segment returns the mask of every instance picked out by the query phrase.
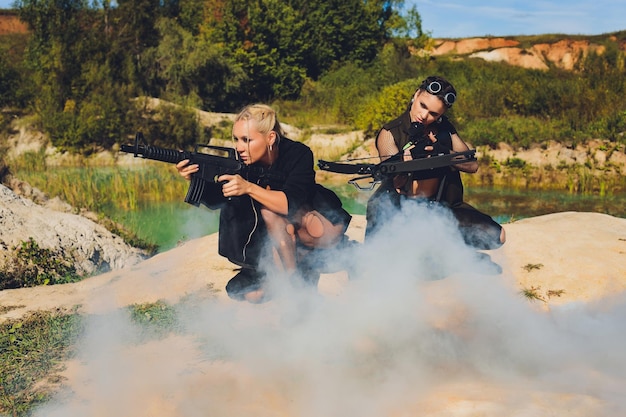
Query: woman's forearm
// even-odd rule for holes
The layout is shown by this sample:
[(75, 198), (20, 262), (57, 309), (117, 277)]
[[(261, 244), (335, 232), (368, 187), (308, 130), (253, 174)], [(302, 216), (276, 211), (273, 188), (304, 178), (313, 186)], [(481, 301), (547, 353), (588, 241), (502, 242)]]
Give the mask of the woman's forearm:
[(272, 190), (263, 188), (255, 184), (251, 183), (247, 193), (250, 197), (257, 201), (269, 210), (281, 215), (288, 215), (288, 203), (286, 195), (283, 191)]

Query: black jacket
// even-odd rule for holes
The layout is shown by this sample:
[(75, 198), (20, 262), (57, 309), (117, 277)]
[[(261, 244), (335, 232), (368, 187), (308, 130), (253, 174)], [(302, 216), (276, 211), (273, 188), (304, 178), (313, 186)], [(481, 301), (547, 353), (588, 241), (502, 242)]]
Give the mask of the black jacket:
[[(293, 216), (301, 209), (314, 209), (318, 211), (334, 224), (341, 222), (347, 227), (351, 217), (342, 207), (341, 201), (335, 193), (315, 183), (315, 175), (313, 154), (309, 147), (299, 142), (283, 137), (279, 142), (279, 156), (266, 173), (260, 176), (245, 179), (265, 188), (284, 191), (288, 202), (288, 218)], [(212, 209), (220, 209), (219, 236), (218, 253), (238, 265), (255, 269), (264, 253), (267, 236), (267, 231), (260, 213), (261, 205), (248, 196), (233, 197), (229, 200), (223, 197), (220, 184), (212, 184), (203, 195), (202, 203)]]

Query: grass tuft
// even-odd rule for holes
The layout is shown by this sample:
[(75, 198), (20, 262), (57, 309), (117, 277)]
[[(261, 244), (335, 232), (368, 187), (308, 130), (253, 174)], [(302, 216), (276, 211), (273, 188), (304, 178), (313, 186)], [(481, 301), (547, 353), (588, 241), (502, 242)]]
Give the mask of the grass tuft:
[(543, 266), (544, 265), (540, 263), (536, 264), (533, 264), (529, 263), (522, 267), (522, 268), (528, 272), (530, 272), (533, 270), (538, 270), (542, 268)]
[(532, 286), (530, 287), (524, 287), (520, 292), (524, 297), (531, 301), (541, 301), (547, 304), (549, 300), (554, 297), (561, 297), (566, 291), (562, 289), (556, 290), (548, 290), (543, 293), (541, 291), (541, 286)]
[(140, 326), (142, 331), (142, 336), (147, 337), (160, 338), (176, 330), (179, 325), (175, 309), (167, 304), (160, 300), (153, 303), (134, 304), (128, 307), (131, 315), (131, 320), (136, 324)]
[(532, 286), (528, 288), (522, 288), (521, 293), (524, 297), (531, 301), (539, 301), (546, 302), (546, 299), (541, 295), (540, 291), (540, 287), (538, 286), (536, 287)]
[(75, 343), (83, 329), (83, 320), (77, 313), (58, 310), (50, 312), (34, 312), (18, 320), (5, 321), (0, 328), (0, 414), (15, 417), (29, 415), (33, 408), (47, 400), (53, 392), (52, 384), (59, 380), (58, 374), (62, 369), (62, 361), (72, 356)]

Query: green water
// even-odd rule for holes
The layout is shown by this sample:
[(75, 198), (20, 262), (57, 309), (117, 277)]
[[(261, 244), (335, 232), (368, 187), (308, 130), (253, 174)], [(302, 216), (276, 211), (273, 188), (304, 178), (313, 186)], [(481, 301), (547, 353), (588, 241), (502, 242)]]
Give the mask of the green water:
[[(566, 191), (519, 190), (515, 189), (487, 187), (465, 187), (465, 201), (495, 218), (500, 222), (507, 222), (524, 218), (557, 212), (569, 211), (596, 212), (608, 214), (618, 217), (626, 217), (626, 192), (609, 196), (587, 195), (572, 194)], [(340, 195), (347, 210), (354, 214), (365, 214), (366, 204), (373, 191), (358, 190), (349, 183), (344, 186), (330, 187)]]
[(139, 203), (138, 209), (132, 211), (124, 210), (114, 207), (105, 207), (105, 213), (114, 220), (126, 226), (144, 240), (158, 245), (161, 252), (171, 249), (181, 242), (201, 237), (218, 231), (219, 211), (214, 211), (201, 207), (196, 207), (183, 202), (182, 197), (180, 202)]
[(465, 200), (502, 223), (551, 213), (569, 211), (606, 213), (618, 217), (626, 218), (626, 192), (609, 196), (587, 195), (572, 194), (566, 191), (553, 191), (521, 190), (486, 187), (473, 187), (465, 189)]

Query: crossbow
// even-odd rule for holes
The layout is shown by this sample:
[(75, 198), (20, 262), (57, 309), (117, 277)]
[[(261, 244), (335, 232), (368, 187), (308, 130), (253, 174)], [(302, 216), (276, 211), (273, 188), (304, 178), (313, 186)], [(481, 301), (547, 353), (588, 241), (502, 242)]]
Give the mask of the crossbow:
[[(322, 170), (336, 173), (361, 175), (348, 181), (352, 185), (361, 190), (371, 190), (386, 177), (402, 174), (413, 174), (415, 179), (431, 178), (437, 176), (438, 169), (445, 168), (458, 164), (476, 161), (475, 149), (456, 153), (444, 154), (405, 161), (400, 160), (401, 155), (396, 155), (384, 161), (377, 164), (334, 162), (322, 160), (318, 160), (318, 167)], [(371, 180), (368, 186), (362, 186), (358, 181), (370, 178)]]

